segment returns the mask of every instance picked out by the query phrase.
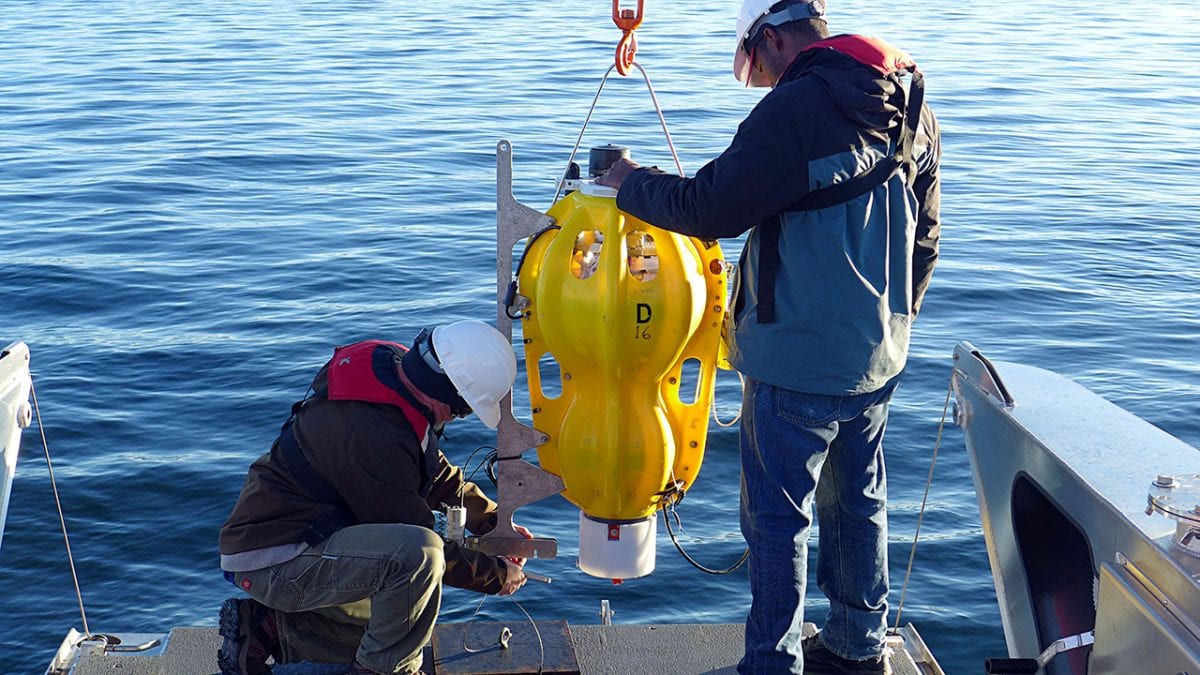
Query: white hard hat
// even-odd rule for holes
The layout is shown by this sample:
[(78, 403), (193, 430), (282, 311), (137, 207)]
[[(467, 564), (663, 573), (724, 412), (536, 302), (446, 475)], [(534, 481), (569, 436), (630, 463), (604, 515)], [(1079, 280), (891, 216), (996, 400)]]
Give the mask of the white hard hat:
[(735, 48), (733, 71), (736, 79), (741, 82), (747, 82), (752, 64), (745, 49), (745, 43), (761, 25), (781, 25), (791, 21), (823, 17), (825, 13), (826, 0), (799, 0), (792, 2), (785, 0), (744, 0), (737, 21), (737, 42)]
[(442, 368), (458, 393), (485, 425), (493, 429), (498, 426), (501, 413), (499, 403), (512, 388), (516, 377), (516, 359), (509, 340), (495, 328), (479, 321), (465, 320), (437, 327), (432, 333), (432, 344)]

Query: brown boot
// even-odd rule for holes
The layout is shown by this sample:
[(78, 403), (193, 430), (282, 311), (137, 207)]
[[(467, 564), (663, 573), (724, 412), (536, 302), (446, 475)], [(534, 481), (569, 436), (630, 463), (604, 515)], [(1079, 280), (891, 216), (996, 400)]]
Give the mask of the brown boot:
[(230, 598), (225, 601), (220, 609), (219, 633), (224, 639), (218, 651), (218, 662), (222, 675), (266, 675), (272, 671), (267, 664), (268, 657), (279, 663), (282, 658), (273, 610), (253, 599)]

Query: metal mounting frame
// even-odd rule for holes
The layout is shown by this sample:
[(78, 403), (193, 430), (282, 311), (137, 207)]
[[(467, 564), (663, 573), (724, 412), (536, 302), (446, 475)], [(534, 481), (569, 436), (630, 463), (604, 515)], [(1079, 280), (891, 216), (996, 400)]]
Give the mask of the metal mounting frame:
[[(547, 441), (549, 436), (516, 420), (512, 413), (512, 396), (511, 391), (501, 403), (501, 416), (498, 428), (496, 448), (499, 460), (496, 465), (499, 510), (497, 528), (482, 537), (467, 537), (467, 546), (490, 554), (524, 558), (552, 558), (557, 556), (557, 540), (550, 538), (526, 539), (512, 528), (512, 515), (518, 508), (561, 492), (565, 487), (561, 478), (519, 458), (525, 451)], [(497, 329), (511, 339), (512, 333), (512, 319), (508, 316), (505, 300), (508, 287), (513, 278), (513, 248), (516, 243), (554, 224), (553, 219), (517, 201), (512, 192), (512, 144), (505, 139), (497, 143), (497, 207), (496, 211), (497, 251)]]

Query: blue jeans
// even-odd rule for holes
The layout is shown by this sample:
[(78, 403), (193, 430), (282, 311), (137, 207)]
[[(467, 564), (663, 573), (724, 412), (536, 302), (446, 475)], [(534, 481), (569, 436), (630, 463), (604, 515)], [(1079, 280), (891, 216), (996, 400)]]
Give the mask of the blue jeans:
[(820, 635), (825, 646), (843, 658), (864, 659), (882, 655), (888, 604), (886, 482), (882, 445), (893, 382), (872, 393), (842, 396), (804, 394), (746, 378), (740, 437), (742, 468), (741, 501), (741, 527), (750, 551), (749, 568), (752, 602), (747, 621), (744, 656), (737, 669), (742, 673), (803, 673), (801, 638), (808, 567), (807, 544), (815, 506), (819, 529), (817, 584), (830, 602), (830, 612)]

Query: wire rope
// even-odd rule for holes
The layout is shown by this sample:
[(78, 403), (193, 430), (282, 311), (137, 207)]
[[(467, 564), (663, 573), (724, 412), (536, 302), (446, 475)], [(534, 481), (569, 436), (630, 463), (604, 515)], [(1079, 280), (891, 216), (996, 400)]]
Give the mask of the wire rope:
[(51, 485), (58, 514), (69, 566), (80, 611), (83, 631), (86, 640), (91, 639), (92, 635), (89, 628), (75, 563), (71, 549), (67, 527), (53, 469), (50, 453), (36, 393), (36, 389), (31, 380), (31, 392), (40, 435), (45, 455)]
[[(564, 170), (557, 184), (554, 196), (551, 203), (557, 203), (571, 170), (571, 166), (574, 160), (608, 78), (616, 67), (615, 64), (609, 67), (602, 78), (568, 159)], [(666, 138), (667, 143), (679, 176), (684, 176), (684, 172), (656, 95), (646, 70), (636, 61), (632, 63), (641, 73), (646, 84), (653, 104)]]
[(914, 534), (912, 545), (899, 601), (897, 607), (893, 632), (898, 630), (900, 623), (900, 619), (915, 558), (920, 533), (924, 517), (938, 453), (943, 435), (951, 395), (953, 388), (953, 371), (948, 385), (941, 420), (939, 425), (921, 505)]
[[(739, 422), (742, 415), (740, 404), (737, 414), (728, 423), (724, 422), (718, 417), (717, 408), (717, 400), (714, 394), (712, 405), (712, 416), (715, 423), (722, 428), (730, 428)], [(740, 387), (744, 392), (744, 377), (740, 372), (736, 371), (739, 378)]]
[[(509, 595), (509, 600), (513, 602), (524, 615), (535, 633), (539, 650), (539, 663), (537, 673), (543, 673), (545, 664), (545, 646), (539, 628), (527, 610), (514, 598)], [(479, 653), (490, 649), (495, 645), (491, 644), (476, 648), (468, 646), (470, 627), (475, 621), (484, 603), (489, 596), (484, 594), (475, 610), (464, 626), (463, 641), (463, 650), (467, 653)], [(499, 637), (496, 643), (507, 649), (507, 645)]]

